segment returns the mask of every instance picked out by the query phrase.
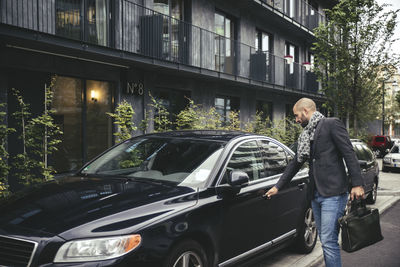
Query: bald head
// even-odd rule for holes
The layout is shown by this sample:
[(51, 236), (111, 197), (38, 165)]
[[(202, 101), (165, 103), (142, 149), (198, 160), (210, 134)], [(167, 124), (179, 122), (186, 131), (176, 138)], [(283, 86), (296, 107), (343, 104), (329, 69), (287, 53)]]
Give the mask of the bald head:
[(316, 111), (316, 105), (314, 101), (308, 98), (300, 98), (302, 99), (298, 100), (294, 106), (294, 109), (297, 110), (301, 110), (306, 109), (312, 112)]
[(311, 118), (311, 117), (316, 110), (316, 105), (314, 101), (308, 98), (301, 98), (301, 99), (297, 101), (293, 108), (293, 112), (295, 117), (296, 122), (300, 124), (304, 128), (308, 123)]

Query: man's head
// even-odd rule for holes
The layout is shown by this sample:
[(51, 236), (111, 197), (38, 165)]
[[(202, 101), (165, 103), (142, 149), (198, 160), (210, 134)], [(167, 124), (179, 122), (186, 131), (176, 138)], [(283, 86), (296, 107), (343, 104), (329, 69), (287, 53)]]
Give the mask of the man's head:
[(316, 110), (316, 105), (314, 101), (308, 98), (301, 98), (301, 99), (297, 101), (293, 108), (293, 112), (297, 123), (300, 123), (303, 128), (307, 126), (310, 119), (313, 114)]

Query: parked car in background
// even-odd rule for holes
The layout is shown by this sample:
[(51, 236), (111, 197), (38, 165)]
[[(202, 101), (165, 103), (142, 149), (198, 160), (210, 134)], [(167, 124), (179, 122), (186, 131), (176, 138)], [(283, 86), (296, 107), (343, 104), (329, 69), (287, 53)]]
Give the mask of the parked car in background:
[(362, 175), (365, 185), (364, 189), (367, 197), (365, 201), (369, 204), (372, 204), (376, 202), (377, 194), (377, 190), (379, 182), (379, 166), (375, 155), (371, 149), (363, 142), (353, 140), (352, 143), (355, 152), (359, 162)]
[(130, 139), (111, 148), (83, 167), (76, 175), (49, 182), (27, 191), (17, 193), (0, 203), (0, 266), (153, 266), (182, 267), (235, 266), (242, 261), (260, 254), (264, 255), (293, 243), (301, 252), (310, 253), (315, 246), (317, 235), (314, 218), (307, 193), (309, 183), (308, 170), (305, 166), (285, 188), (281, 189), (277, 195), (269, 199), (263, 197), (264, 193), (275, 185), (288, 163), (295, 156), (289, 148), (275, 140), (267, 137), (235, 132), (209, 131), (185, 131), (144, 135)]
[(383, 157), (387, 152), (386, 153), (387, 150), (392, 148), (393, 144), (393, 141), (392, 141), (390, 136), (376, 135), (378, 136), (373, 136), (372, 140), (370, 141), (369, 145), (374, 152), (378, 157)]
[(400, 144), (398, 143), (396, 143), (388, 153), (388, 154), (384, 156), (382, 163), (382, 171), (385, 172), (396, 169), (400, 169)]

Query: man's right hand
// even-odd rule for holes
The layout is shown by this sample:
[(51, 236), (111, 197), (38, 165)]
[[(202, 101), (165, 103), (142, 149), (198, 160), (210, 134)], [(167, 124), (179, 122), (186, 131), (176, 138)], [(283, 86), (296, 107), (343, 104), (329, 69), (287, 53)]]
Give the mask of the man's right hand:
[(279, 191), (277, 187), (273, 186), (275, 187), (273, 187), (268, 191), (264, 194), (264, 198), (265, 197), (269, 199), (272, 198), (270, 197), (278, 193), (278, 191)]

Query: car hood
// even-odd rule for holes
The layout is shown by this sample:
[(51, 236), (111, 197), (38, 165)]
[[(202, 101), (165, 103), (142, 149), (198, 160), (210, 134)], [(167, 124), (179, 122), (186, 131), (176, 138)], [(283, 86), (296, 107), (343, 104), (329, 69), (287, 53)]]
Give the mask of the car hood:
[(386, 155), (385, 158), (400, 159), (400, 153), (390, 153)]
[(191, 188), (146, 181), (138, 181), (126, 179), (119, 179), (92, 177), (69, 177), (59, 180), (44, 184), (38, 187), (16, 193), (10, 198), (0, 203), (0, 234), (4, 233), (18, 235), (28, 233), (34, 236), (47, 236), (58, 235), (66, 240), (80, 237), (90, 237), (131, 233), (170, 214), (196, 204), (197, 200), (197, 191)]

